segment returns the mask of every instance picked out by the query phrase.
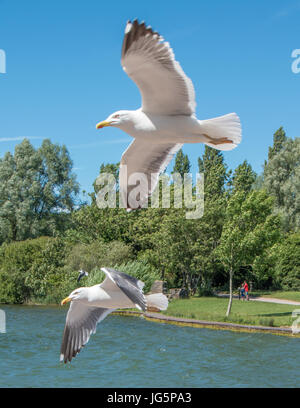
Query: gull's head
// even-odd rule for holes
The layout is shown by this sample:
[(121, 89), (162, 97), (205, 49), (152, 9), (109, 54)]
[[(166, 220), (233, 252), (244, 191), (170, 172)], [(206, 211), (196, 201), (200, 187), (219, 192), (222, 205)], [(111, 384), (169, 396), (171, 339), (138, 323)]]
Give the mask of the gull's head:
[(87, 300), (88, 296), (87, 289), (86, 287), (76, 288), (72, 293), (71, 291), (70, 295), (61, 301), (61, 305), (63, 305), (71, 301), (82, 301)]
[(131, 111), (120, 110), (111, 114), (106, 120), (100, 122), (96, 125), (96, 129), (100, 129), (107, 126), (118, 127), (122, 128), (122, 126), (132, 123), (133, 119), (133, 112)]

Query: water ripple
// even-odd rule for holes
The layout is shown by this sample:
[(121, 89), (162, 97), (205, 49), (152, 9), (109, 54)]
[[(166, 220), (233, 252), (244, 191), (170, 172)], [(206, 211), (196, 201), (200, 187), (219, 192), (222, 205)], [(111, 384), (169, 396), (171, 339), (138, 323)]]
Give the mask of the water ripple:
[(7, 334), (0, 334), (0, 387), (193, 387), (300, 387), (299, 370), (300, 366), (299, 353), (299, 339), (283, 337), (260, 333), (242, 333), (176, 326), (151, 322), (136, 317), (110, 316), (99, 325), (96, 335), (92, 336), (89, 343), (69, 365), (59, 363), (59, 353), (66, 312), (66, 308), (52, 307), (42, 307), (2, 306), (6, 313)]

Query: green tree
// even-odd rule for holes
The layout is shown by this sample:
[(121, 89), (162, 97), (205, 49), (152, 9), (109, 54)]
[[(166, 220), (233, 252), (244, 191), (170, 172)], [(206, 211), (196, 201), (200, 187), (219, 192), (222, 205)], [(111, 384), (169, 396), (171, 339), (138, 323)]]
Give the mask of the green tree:
[(198, 159), (199, 172), (204, 173), (204, 216), (196, 222), (196, 227), (197, 231), (193, 245), (194, 254), (193, 261), (193, 268), (202, 276), (199, 282), (203, 288), (210, 287), (216, 275), (222, 274), (221, 266), (215, 252), (219, 244), (223, 226), (226, 208), (226, 186), (230, 179), (230, 174), (225, 163), (223, 154), (218, 150), (205, 146), (205, 151), (203, 157)]
[(72, 227), (66, 231), (66, 236), (71, 243), (90, 243), (96, 240), (105, 242), (116, 241), (123, 241), (127, 243), (131, 219), (131, 213), (128, 217), (126, 210), (117, 208), (112, 208), (99, 209), (93, 202), (91, 205), (87, 205), (72, 213)]
[(300, 290), (300, 233), (286, 235), (284, 240), (279, 243), (274, 247), (273, 251), (275, 259), (275, 266), (274, 270), (277, 283), (282, 289), (287, 290)]
[(63, 230), (68, 220), (67, 214), (73, 210), (76, 204), (76, 196), (79, 191), (79, 186), (75, 179), (75, 175), (71, 172), (72, 168), (72, 162), (65, 146), (54, 145), (48, 140), (44, 140), (41, 147), (35, 150), (28, 140), (24, 139), (22, 143), (16, 146), (14, 156), (7, 152), (0, 162), (0, 242), (20, 240), (37, 237), (43, 235), (52, 235), (57, 231)]
[(221, 237), (220, 244), (216, 252), (225, 269), (229, 275), (229, 284), (230, 296), (226, 315), (229, 316), (232, 303), (232, 283), (234, 273), (244, 266), (252, 265), (257, 257), (262, 255), (265, 250), (273, 246), (280, 234), (280, 220), (278, 216), (272, 215), (273, 199), (267, 195), (265, 191), (252, 191), (247, 195), (242, 191), (237, 191), (230, 197), (226, 211), (225, 220)]
[(283, 220), (284, 231), (298, 231), (300, 227), (300, 142), (300, 138), (293, 139), (287, 139), (276, 154), (271, 157), (264, 169), (264, 187), (275, 199), (275, 212), (280, 214)]
[(184, 287), (190, 293), (193, 286), (193, 279), (195, 271), (192, 266), (194, 251), (193, 245), (195, 238), (195, 227), (197, 220), (189, 220), (185, 218), (185, 209), (169, 209), (162, 221), (159, 229), (153, 237), (153, 245), (157, 264), (156, 268), (163, 271), (165, 277), (169, 280), (172, 285)]
[(256, 179), (256, 174), (253, 170), (250, 164), (245, 160), (245, 161), (236, 168), (233, 175), (232, 180), (233, 190), (236, 191), (243, 191), (247, 193), (250, 192), (251, 189)]
[[(120, 191), (119, 190), (119, 167), (120, 163), (115, 164), (113, 163), (108, 163), (106, 164), (102, 163), (100, 167), (99, 175), (102, 174), (108, 173), (113, 175), (116, 183), (116, 192)], [(96, 197), (101, 187), (97, 185), (97, 179), (93, 182), (94, 192), (93, 192), (88, 195), (91, 197), (93, 205), (94, 204), (96, 204)], [(118, 198), (118, 193), (117, 196)]]
[(174, 167), (172, 173), (179, 173), (183, 178), (183, 175), (189, 173), (191, 165), (190, 164), (190, 160), (189, 162), (188, 156), (183, 153), (182, 149), (180, 149), (177, 154), (176, 154)]
[(38, 227), (38, 222), (33, 216), (33, 210), (38, 187), (35, 177), (39, 167), (40, 162), (36, 152), (29, 142), (26, 138), (22, 143), (16, 146), (14, 156), (7, 152), (4, 157), (0, 162), (0, 241), (22, 240), (31, 237), (33, 233)]
[(216, 199), (221, 196), (225, 193), (226, 184), (229, 180), (230, 174), (224, 161), (224, 157), (221, 151), (219, 151), (208, 146), (205, 146), (205, 150), (204, 154), (202, 158), (198, 157), (198, 164), (199, 172), (204, 174), (204, 186), (205, 198), (206, 200), (211, 198)]
[(263, 184), (264, 180), (263, 177), (263, 173), (262, 173), (258, 175), (257, 176), (252, 186), (252, 189), (257, 191), (263, 189)]
[(268, 156), (268, 160), (270, 160), (277, 154), (281, 151), (287, 139), (285, 131), (284, 131), (283, 127), (281, 127), (274, 133), (273, 138), (273, 146), (271, 147), (269, 147)]

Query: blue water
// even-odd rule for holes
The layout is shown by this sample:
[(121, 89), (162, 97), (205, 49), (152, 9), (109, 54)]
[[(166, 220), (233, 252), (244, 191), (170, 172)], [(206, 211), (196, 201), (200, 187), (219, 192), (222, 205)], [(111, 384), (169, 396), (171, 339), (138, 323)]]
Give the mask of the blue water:
[(138, 317), (124, 317), (111, 315), (99, 324), (96, 334), (92, 336), (88, 344), (70, 364), (66, 365), (59, 362), (60, 346), (67, 308), (32, 306), (0, 306), (6, 312), (6, 333), (0, 333), (0, 387), (300, 387), (300, 339), (259, 333), (242, 333), (185, 327), (150, 322)]

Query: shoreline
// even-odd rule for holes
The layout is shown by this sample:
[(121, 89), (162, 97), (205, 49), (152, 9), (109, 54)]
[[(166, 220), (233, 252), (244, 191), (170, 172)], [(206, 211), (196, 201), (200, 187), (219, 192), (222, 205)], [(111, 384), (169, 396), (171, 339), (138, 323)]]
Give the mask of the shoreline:
[[(300, 338), (300, 332), (293, 334), (291, 327), (281, 326), (276, 327), (268, 326), (262, 326), (242, 324), (226, 322), (210, 321), (187, 318), (176, 317), (162, 314), (158, 312), (143, 312), (132, 310), (124, 310), (120, 309), (111, 313), (111, 315), (117, 315), (131, 317), (142, 317), (149, 321), (152, 321), (158, 323), (171, 324), (181, 326), (200, 328), (204, 328), (216, 330), (227, 330), (239, 332), (248, 332), (267, 333), (294, 338)], [(36, 303), (18, 304), (0, 304), (0, 310), (2, 305), (11, 306), (27, 306), (32, 307), (36, 306), (43, 307), (62, 307), (58, 304), (40, 304)]]
[(135, 311), (118, 310), (112, 313), (112, 315), (116, 315), (138, 317), (142, 317), (149, 321), (160, 323), (171, 324), (181, 326), (193, 327), (198, 328), (204, 328), (216, 330), (229, 330), (239, 332), (253, 332), (268, 333), (276, 335), (286, 336), (294, 338), (300, 338), (300, 333), (294, 334), (292, 333), (292, 329), (287, 327), (280, 327), (258, 326), (245, 325), (234, 323), (225, 322), (205, 321), (193, 319), (168, 316), (159, 313), (153, 312), (146, 313)]

